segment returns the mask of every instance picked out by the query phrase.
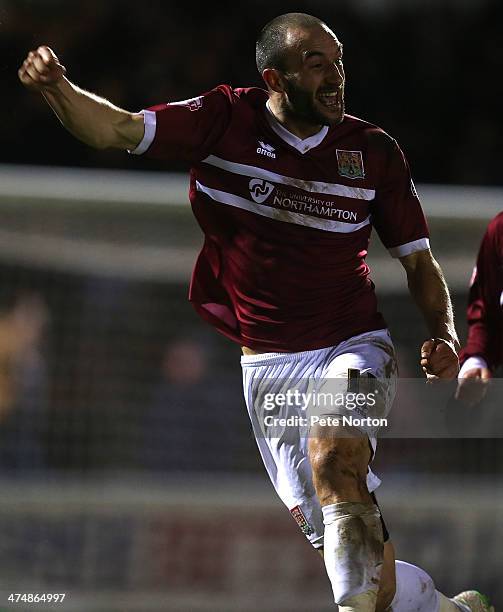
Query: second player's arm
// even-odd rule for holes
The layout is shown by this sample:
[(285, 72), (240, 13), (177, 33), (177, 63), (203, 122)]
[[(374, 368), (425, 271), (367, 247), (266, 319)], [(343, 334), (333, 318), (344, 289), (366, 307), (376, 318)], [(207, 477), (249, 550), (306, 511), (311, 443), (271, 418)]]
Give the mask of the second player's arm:
[(134, 149), (142, 140), (144, 133), (143, 115), (139, 113), (131, 113), (115, 106), (107, 100), (80, 88), (65, 78), (65, 70), (52, 50), (47, 47), (40, 47), (35, 51), (30, 52), (19, 71), (19, 79), (29, 89), (40, 92), (68, 131), (78, 139), (95, 148), (105, 148)]
[(459, 343), (455, 327), (452, 305), (448, 288), (441, 269), (430, 250), (422, 250), (399, 259), (406, 271), (409, 289), (412, 296), (423, 315), (432, 339), (425, 342), (421, 348), (421, 364), (424, 370), (428, 375), (442, 378), (455, 378), (459, 368), (457, 353), (459, 349)]

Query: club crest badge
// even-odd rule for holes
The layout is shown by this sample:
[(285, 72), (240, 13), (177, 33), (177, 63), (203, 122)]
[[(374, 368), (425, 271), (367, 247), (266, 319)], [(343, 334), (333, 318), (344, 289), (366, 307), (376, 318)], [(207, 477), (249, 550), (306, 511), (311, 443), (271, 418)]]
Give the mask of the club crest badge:
[(352, 179), (361, 179), (365, 178), (365, 174), (362, 153), (361, 151), (349, 151), (336, 149), (336, 153), (338, 166), (338, 171), (341, 176)]

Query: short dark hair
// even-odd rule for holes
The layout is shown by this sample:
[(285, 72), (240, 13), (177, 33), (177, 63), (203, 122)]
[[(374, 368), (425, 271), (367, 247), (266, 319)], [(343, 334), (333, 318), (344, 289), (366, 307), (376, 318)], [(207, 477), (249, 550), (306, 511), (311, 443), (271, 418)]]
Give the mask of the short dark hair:
[(276, 17), (264, 26), (259, 35), (256, 42), (256, 61), (257, 69), (261, 75), (265, 68), (273, 68), (285, 72), (287, 68), (285, 60), (285, 40), (288, 30), (293, 27), (309, 29), (324, 24), (320, 19), (304, 13), (288, 13)]

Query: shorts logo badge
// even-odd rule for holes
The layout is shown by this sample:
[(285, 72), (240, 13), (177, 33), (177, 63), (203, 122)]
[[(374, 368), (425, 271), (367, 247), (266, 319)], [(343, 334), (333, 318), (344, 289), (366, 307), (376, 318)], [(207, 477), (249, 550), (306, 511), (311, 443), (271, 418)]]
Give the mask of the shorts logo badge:
[(306, 536), (310, 536), (315, 532), (307, 520), (300, 506), (296, 506), (290, 510), (291, 513), (301, 530)]
[(365, 178), (365, 174), (362, 153), (361, 151), (349, 151), (336, 149), (336, 153), (338, 166), (338, 171), (341, 176), (352, 179), (360, 179)]
[(259, 179), (252, 179), (249, 184), (250, 194), (253, 200), (257, 203), (262, 204), (270, 195), (274, 189), (274, 185), (266, 181)]

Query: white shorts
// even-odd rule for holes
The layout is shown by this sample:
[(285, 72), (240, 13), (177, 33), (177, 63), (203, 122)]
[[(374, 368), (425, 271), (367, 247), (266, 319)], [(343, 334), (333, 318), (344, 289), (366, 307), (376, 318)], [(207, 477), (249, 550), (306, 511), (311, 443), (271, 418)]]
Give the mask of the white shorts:
[[(379, 380), (381, 401), (378, 415), (374, 412), (373, 416), (385, 417), (389, 411), (395, 395), (397, 371), (394, 349), (389, 332), (383, 329), (354, 336), (334, 347), (296, 353), (268, 353), (241, 356), (245, 400), (258, 446), (268, 474), (281, 500), (287, 506), (303, 532), (315, 548), (322, 548), (324, 531), (322, 511), (314, 489), (307, 449), (310, 420), (306, 418), (306, 409), (295, 402), (280, 407), (281, 417), (290, 417), (289, 424), (282, 428), (265, 426), (267, 416), (273, 412), (263, 398), (281, 395), (285, 396), (285, 390), (294, 388), (305, 397), (314, 390), (324, 390), (336, 380), (347, 389), (349, 368), (359, 370), (362, 376), (369, 375)], [(380, 480), (369, 468), (367, 478), (368, 491), (372, 492), (380, 485)], [(376, 428), (358, 427), (368, 435), (374, 453), (376, 449)], [(322, 414), (345, 415), (345, 408), (322, 409)]]

